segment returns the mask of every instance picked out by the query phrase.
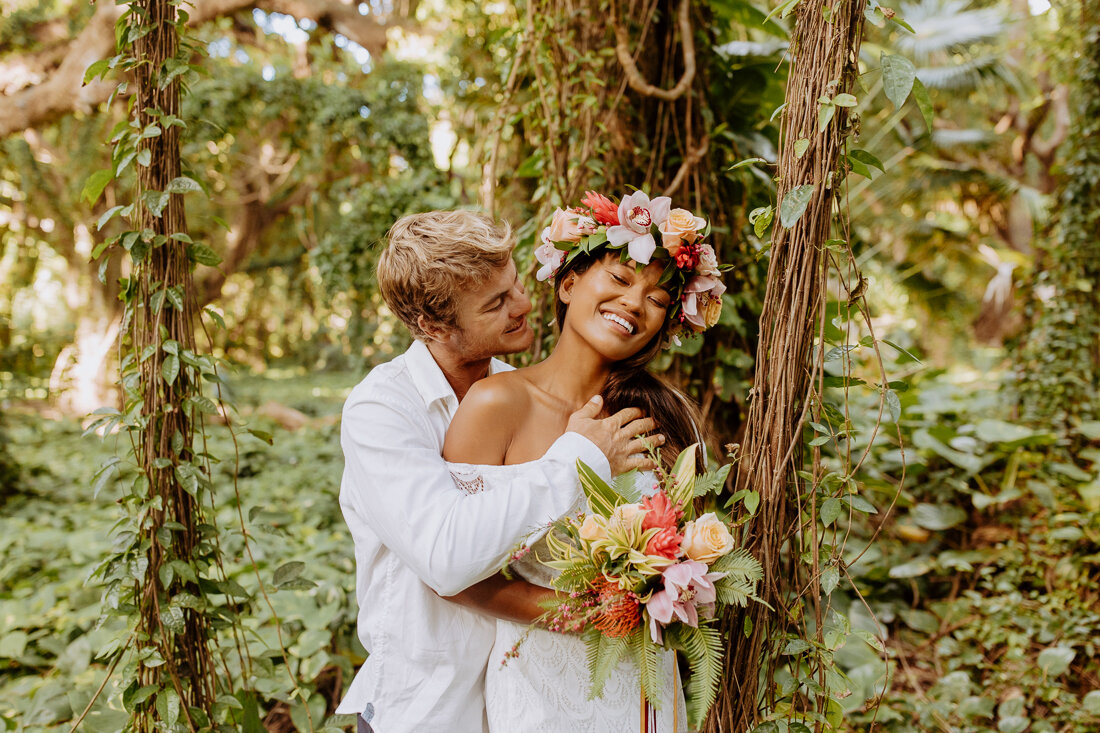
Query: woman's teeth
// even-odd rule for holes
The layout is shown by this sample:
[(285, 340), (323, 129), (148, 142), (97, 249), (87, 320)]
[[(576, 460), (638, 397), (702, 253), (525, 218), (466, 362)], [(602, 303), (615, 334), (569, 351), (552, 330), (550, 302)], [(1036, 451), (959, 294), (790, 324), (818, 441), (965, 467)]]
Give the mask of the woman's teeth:
[(603, 317), (607, 320), (620, 325), (626, 329), (630, 334), (634, 334), (634, 327), (625, 319), (611, 313), (602, 313)]

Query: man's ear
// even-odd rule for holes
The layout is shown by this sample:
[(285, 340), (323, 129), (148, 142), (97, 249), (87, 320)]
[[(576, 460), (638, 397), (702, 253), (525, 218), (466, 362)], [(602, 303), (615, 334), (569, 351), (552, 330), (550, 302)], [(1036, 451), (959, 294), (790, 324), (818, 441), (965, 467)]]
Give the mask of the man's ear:
[(569, 272), (559, 286), (559, 299), (564, 303), (568, 305), (571, 301), (572, 295), (572, 290), (576, 281), (576, 272)]
[(417, 325), (428, 340), (442, 343), (446, 341), (449, 333), (449, 329), (434, 321), (427, 318), (423, 315), (417, 316)]

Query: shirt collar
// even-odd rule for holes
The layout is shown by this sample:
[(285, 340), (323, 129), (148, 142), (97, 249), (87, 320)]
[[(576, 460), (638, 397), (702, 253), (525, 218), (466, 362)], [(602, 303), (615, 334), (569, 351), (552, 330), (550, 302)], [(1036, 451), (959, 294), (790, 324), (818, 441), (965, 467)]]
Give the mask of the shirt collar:
[[(416, 389), (423, 399), (426, 406), (431, 406), (434, 402), (443, 401), (457, 408), (458, 400), (449, 382), (424, 342), (416, 340), (405, 354), (406, 365)], [(493, 357), (489, 367), (489, 374), (495, 374), (508, 369), (507, 364)]]

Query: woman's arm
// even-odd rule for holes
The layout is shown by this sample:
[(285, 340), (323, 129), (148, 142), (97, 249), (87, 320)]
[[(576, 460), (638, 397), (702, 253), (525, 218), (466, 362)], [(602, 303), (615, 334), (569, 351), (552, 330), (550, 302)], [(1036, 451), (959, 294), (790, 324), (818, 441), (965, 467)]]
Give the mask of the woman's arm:
[(497, 573), (457, 594), (444, 598), (460, 605), (496, 618), (526, 625), (532, 623), (547, 610), (541, 603), (555, 598), (556, 592), (530, 583), (521, 579), (509, 580), (501, 574)]

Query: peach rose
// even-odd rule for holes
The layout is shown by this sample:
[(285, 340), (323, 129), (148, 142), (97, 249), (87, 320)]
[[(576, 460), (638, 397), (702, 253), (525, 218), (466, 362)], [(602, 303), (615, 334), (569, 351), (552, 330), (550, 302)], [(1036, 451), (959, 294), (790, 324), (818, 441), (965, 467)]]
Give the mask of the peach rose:
[(685, 526), (682, 548), (689, 559), (708, 564), (720, 557), (727, 554), (734, 549), (734, 540), (726, 525), (712, 512), (703, 515)]
[(615, 507), (607, 521), (607, 529), (621, 532), (628, 537), (633, 538), (633, 531), (636, 523), (640, 527), (641, 520), (646, 512), (639, 504), (634, 503), (630, 504), (625, 504)]
[(559, 208), (555, 210), (552, 220), (547, 233), (547, 238), (552, 242), (579, 242), (582, 236), (593, 233), (596, 227), (595, 222), (589, 217), (571, 210), (563, 210)]
[(594, 542), (602, 539), (606, 539), (607, 535), (606, 528), (606, 520), (598, 515), (592, 514), (587, 514), (580, 528), (579, 533), (581, 539), (587, 542)]
[(698, 231), (706, 227), (706, 221), (699, 217), (694, 216), (691, 212), (684, 209), (674, 209), (669, 212), (667, 219), (658, 226), (662, 236), (663, 246), (670, 249), (679, 247), (681, 241), (694, 242), (698, 235)]

